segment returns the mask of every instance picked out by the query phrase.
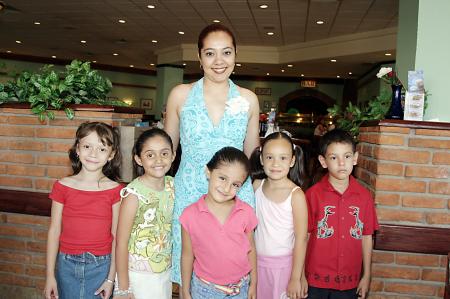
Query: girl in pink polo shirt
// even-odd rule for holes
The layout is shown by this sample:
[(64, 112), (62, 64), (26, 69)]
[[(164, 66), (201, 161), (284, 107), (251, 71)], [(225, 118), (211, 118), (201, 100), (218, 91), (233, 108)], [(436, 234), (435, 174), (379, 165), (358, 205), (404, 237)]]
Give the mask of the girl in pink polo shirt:
[(253, 231), (257, 224), (257, 219), (252, 207), (237, 198), (236, 194), (247, 178), (249, 170), (249, 162), (244, 152), (232, 147), (224, 147), (216, 153), (208, 163), (205, 170), (208, 181), (208, 193), (200, 197), (198, 201), (186, 208), (179, 219), (182, 226), (182, 254), (181, 261), (182, 291), (183, 299), (212, 298), (210, 299), (229, 298), (256, 299), (256, 254), (253, 236)]
[(255, 241), (257, 250), (258, 278), (257, 295), (258, 299), (288, 298), (295, 299), (306, 297), (307, 289), (306, 279), (302, 276), (307, 245), (307, 232), (308, 222), (307, 205), (304, 194), (301, 188), (305, 183), (303, 159), (303, 152), (299, 146), (295, 146), (289, 136), (281, 132), (275, 132), (266, 137), (262, 146), (254, 152), (251, 159), (253, 168), (254, 187), (256, 200), (256, 212), (259, 223), (255, 233)]

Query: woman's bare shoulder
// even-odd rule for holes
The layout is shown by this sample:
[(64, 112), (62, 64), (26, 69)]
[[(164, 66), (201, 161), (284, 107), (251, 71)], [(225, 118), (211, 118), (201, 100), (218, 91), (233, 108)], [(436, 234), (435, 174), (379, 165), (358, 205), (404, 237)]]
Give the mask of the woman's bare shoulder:
[(170, 106), (174, 107), (174, 106), (178, 107), (182, 106), (190, 91), (193, 85), (193, 83), (189, 84), (180, 84), (174, 87), (171, 91), (168, 97), (168, 106)]

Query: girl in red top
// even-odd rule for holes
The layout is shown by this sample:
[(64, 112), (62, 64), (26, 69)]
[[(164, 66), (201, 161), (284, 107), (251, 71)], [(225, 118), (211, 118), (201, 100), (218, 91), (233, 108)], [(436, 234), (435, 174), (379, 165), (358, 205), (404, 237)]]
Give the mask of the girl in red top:
[(115, 274), (114, 257), (114, 239), (117, 223), (120, 200), (120, 191), (122, 187), (118, 182), (121, 157), (119, 149), (119, 134), (109, 125), (98, 122), (84, 123), (77, 129), (75, 142), (69, 151), (69, 157), (72, 163), (73, 175), (60, 180), (55, 183), (49, 196), (52, 200), (51, 217), (47, 243), (46, 281), (44, 293), (46, 299), (55, 298), (63, 299), (72, 298), (110, 298), (112, 291)]

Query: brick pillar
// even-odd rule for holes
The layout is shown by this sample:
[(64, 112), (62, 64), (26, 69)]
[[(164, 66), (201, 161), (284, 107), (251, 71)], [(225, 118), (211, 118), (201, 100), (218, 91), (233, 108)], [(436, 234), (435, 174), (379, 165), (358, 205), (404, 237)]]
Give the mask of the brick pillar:
[[(450, 159), (450, 123), (444, 123), (393, 121), (384, 120), (361, 128), (360, 141), (358, 148), (360, 155), (355, 175), (373, 192), (377, 208), (379, 223), (427, 227), (450, 228), (450, 185), (449, 181)], [(447, 263), (447, 256), (441, 255), (406, 253), (375, 250), (373, 258), (372, 280), (370, 298), (396, 298), (413, 295), (423, 298), (442, 298), (444, 294), (445, 279)]]
[(50, 190), (53, 183), (57, 178), (61, 178), (72, 173), (71, 165), (68, 155), (68, 150), (73, 144), (76, 130), (81, 123), (89, 121), (99, 121), (107, 123), (116, 127), (124, 125), (133, 125), (135, 121), (142, 118), (142, 110), (129, 108), (93, 107), (75, 111), (76, 115), (73, 120), (69, 120), (63, 111), (55, 111), (55, 120), (47, 120), (40, 122), (35, 114), (28, 109), (4, 108), (0, 107), (0, 188), (28, 191), (46, 192)]

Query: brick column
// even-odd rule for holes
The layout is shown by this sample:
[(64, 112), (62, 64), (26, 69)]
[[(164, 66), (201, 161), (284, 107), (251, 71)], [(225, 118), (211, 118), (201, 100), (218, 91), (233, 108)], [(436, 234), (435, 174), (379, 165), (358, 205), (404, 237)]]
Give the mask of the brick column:
[(72, 173), (71, 164), (68, 155), (68, 150), (73, 144), (76, 130), (81, 123), (89, 121), (99, 121), (107, 123), (116, 127), (124, 125), (133, 125), (135, 121), (142, 118), (143, 110), (119, 107), (91, 107), (95, 105), (87, 105), (88, 107), (81, 106), (75, 109), (76, 117), (72, 120), (68, 120), (63, 111), (56, 111), (56, 116), (54, 120), (40, 122), (37, 117), (29, 109), (7, 108), (0, 107), (0, 188), (28, 191), (46, 192), (50, 190), (55, 180), (68, 175)]
[[(384, 120), (361, 128), (359, 148), (360, 156), (355, 174), (374, 194), (379, 221), (383, 224), (393, 224), (437, 228), (450, 228), (450, 185), (449, 181), (450, 159), (450, 123), (444, 123), (393, 121)], [(375, 250), (373, 258), (372, 279), (370, 298), (405, 298), (411, 295), (420, 296), (416, 298), (443, 298), (444, 292), (447, 259), (447, 255), (437, 255)]]

